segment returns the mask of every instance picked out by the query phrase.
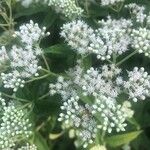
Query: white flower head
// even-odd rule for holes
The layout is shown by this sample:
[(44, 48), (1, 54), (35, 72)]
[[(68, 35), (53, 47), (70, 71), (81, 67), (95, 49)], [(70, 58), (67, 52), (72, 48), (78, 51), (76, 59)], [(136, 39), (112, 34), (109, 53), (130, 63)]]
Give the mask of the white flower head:
[(116, 5), (118, 3), (126, 1), (124, 0), (101, 0), (101, 5), (104, 6), (112, 5)]
[(148, 73), (144, 71), (144, 68), (142, 67), (140, 68), (136, 67), (132, 70), (134, 71), (129, 71), (128, 74), (128, 79), (129, 77), (128, 81), (125, 81), (124, 83), (124, 87), (127, 91), (129, 95), (129, 98), (136, 102), (141, 99), (141, 100), (145, 100), (147, 96), (148, 97), (149, 97), (150, 89), (150, 75), (148, 75)]
[(43, 37), (50, 34), (48, 33), (50, 32), (45, 33), (46, 29), (47, 28), (43, 27), (42, 30), (37, 23), (35, 23), (31, 20), (30, 19), (30, 23), (24, 24), (19, 27), (19, 31), (16, 31), (14, 35), (15, 36), (21, 37), (20, 38), (23, 44), (24, 42), (26, 46), (26, 47), (30, 47), (34, 46), (35, 43), (39, 43), (37, 42)]

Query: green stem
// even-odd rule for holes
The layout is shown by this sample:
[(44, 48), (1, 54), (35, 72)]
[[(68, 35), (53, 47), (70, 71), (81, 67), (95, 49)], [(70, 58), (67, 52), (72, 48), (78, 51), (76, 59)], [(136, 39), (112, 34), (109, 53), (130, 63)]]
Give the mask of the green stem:
[(12, 6), (11, 5), (12, 1), (10, 0), (10, 2), (8, 6), (9, 8), (9, 29), (11, 32), (13, 23), (12, 14)]
[(133, 52), (126, 57), (116, 64), (116, 66), (118, 66), (125, 62), (126, 61), (138, 52), (136, 51)]
[(18, 108), (20, 110), (24, 109), (25, 108), (30, 106), (31, 108), (32, 104), (31, 102), (29, 103), (27, 103)]
[(46, 121), (41, 123), (36, 129), (36, 131), (38, 131), (46, 125), (46, 123), (48, 123), (51, 119), (50, 115)]
[(49, 70), (50, 72), (50, 68), (46, 59), (45, 55), (42, 53), (42, 57), (44, 61), (45, 65), (48, 71)]
[(19, 98), (11, 95), (5, 94), (7, 93), (0, 92), (3, 96), (13, 99), (23, 102), (28, 102), (30, 101), (25, 99)]
[(87, 16), (89, 16), (89, 0), (86, 0), (85, 4), (85, 8), (87, 13)]
[(51, 75), (47, 74), (36, 78), (34, 78), (30, 80), (26, 81), (26, 83), (30, 83), (34, 81), (40, 80), (48, 77), (49, 76)]
[(49, 70), (42, 68), (41, 70), (45, 72), (49, 75), (56, 77), (59, 77), (60, 75), (54, 73)]
[(49, 92), (47, 93), (42, 96), (37, 99), (40, 100), (41, 100), (49, 96), (51, 94)]
[(79, 3), (78, 0), (75, 0), (77, 6), (79, 7)]
[(122, 2), (119, 9), (119, 13), (122, 9), (124, 4), (124, 2)]
[(113, 61), (112, 61), (108, 59), (105, 60), (107, 61), (111, 64), (113, 64)]
[(116, 53), (113, 53), (113, 63), (116, 64), (117, 58), (117, 57)]
[(57, 74), (43, 68), (41, 70), (47, 73), (51, 76), (53, 76), (57, 78), (60, 76), (61, 76), (66, 79), (70, 79), (70, 77), (63, 74)]
[(105, 143), (104, 136), (105, 138), (106, 131), (103, 130), (102, 132), (101, 139), (102, 145), (106, 144)]
[(8, 27), (10, 25), (6, 24), (0, 24), (0, 26), (3, 26)]

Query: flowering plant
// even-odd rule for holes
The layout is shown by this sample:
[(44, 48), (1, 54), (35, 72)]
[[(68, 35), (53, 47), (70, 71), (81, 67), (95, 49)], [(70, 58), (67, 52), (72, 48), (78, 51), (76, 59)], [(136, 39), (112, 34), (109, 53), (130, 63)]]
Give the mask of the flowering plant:
[(150, 125), (149, 112), (150, 106), (149, 102), (150, 96), (150, 25), (150, 12), (148, 6), (150, 3), (146, 0), (137, 2), (124, 0), (42, 0), (1, 0), (0, 5), (0, 92), (0, 149), (5, 150), (53, 150), (82, 149), (91, 150), (129, 150), (131, 149), (138, 150), (142, 149), (149, 150), (150, 145), (149, 138), (149, 131)]

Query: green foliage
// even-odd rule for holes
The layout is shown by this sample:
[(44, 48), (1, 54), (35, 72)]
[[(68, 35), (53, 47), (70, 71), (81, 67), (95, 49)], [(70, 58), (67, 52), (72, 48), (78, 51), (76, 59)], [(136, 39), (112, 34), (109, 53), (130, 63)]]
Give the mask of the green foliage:
[(106, 138), (106, 142), (109, 146), (113, 147), (117, 147), (122, 145), (127, 144), (129, 143), (140, 135), (142, 131), (134, 131), (136, 132), (131, 132), (124, 134), (111, 136), (111, 137)]
[[(50, 37), (46, 37), (41, 43), (46, 58), (51, 70), (57, 74), (50, 74), (45, 78), (36, 81), (33, 78), (33, 82), (26, 83), (25, 87), (18, 90), (15, 96), (27, 100), (33, 104), (30, 112), (32, 119), (36, 129), (34, 134), (31, 140), (38, 148), (38, 150), (73, 150), (78, 148), (74, 148), (74, 143), (75, 139), (69, 139), (68, 135), (65, 130), (62, 134), (62, 128), (60, 124), (57, 120), (60, 111), (61, 101), (59, 95), (52, 96), (46, 95), (49, 91), (48, 87), (50, 82), (55, 82), (57, 75), (64, 75), (67, 70), (75, 65), (75, 63), (78, 57), (76, 53), (67, 45), (59, 35), (60, 31), (60, 27), (66, 22), (69, 22), (70, 20), (66, 18), (61, 14), (57, 14), (53, 9), (47, 6), (39, 4), (32, 4), (29, 8), (25, 8), (18, 3), (14, 1), (12, 4), (13, 14), (13, 19), (14, 27), (10, 28), (6, 31), (0, 28), (0, 46), (4, 45), (8, 46), (12, 42), (12, 32), (25, 22), (28, 22), (29, 20), (33, 20), (38, 22), (40, 26), (46, 26), (47, 30), (50, 31), (51, 35)], [(108, 137), (106, 137), (105, 142), (108, 146), (108, 150), (116, 149), (121, 149), (122, 145), (130, 143), (133, 150), (150, 150), (150, 104), (149, 100), (145, 103), (141, 102), (133, 106), (135, 111), (134, 118), (128, 120), (129, 124), (128, 131), (133, 131), (135, 132), (122, 133), (118, 135), (115, 133)], [(121, 10), (119, 13), (115, 12), (109, 7), (100, 7), (100, 0), (89, 0), (88, 9), (88, 16), (82, 16), (82, 19), (89, 23), (93, 28), (97, 28), (97, 19), (105, 19), (109, 14), (115, 18), (122, 16), (126, 18), (130, 17), (129, 16), (129, 12)], [(127, 70), (136, 66), (143, 66), (150, 72), (150, 60), (142, 55), (138, 56), (136, 55), (131, 58), (125, 63), (120, 66)], [(94, 56), (86, 56), (82, 58), (82, 64), (86, 70), (92, 66), (100, 67), (104, 62), (98, 61)], [(150, 6), (150, 0), (132, 0), (133, 2), (137, 2), (145, 5)], [(82, 102), (90, 103), (91, 98), (88, 98), (81, 95)], [(1, 88), (2, 91), (9, 93), (11, 96), (12, 91)], [(80, 4), (80, 0), (77, 0), (83, 9), (86, 1)], [(44, 75), (44, 71), (40, 71), (40, 76)], [(127, 56), (128, 52), (119, 58), (121, 61), (121, 57)], [(0, 17), (0, 24), (4, 22)], [(126, 0), (125, 4), (131, 1)], [(80, 146), (78, 150), (82, 149)], [(45, 64), (41, 61), (42, 65)], [(0, 72), (3, 70), (1, 68)], [(123, 100), (126, 98), (122, 98)], [(150, 9), (149, 7), (146, 8)]]

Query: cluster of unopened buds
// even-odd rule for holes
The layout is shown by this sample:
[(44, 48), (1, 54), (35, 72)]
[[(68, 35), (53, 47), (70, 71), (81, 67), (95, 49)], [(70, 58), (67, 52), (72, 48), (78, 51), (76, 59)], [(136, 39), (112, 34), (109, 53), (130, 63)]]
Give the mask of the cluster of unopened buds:
[(27, 117), (25, 117), (25, 116), (27, 112), (18, 107), (21, 106), (12, 102), (8, 102), (7, 104), (7, 101), (1, 97), (0, 98), (0, 111), (1, 115), (0, 122), (0, 149), (4, 150), (7, 149), (11, 149), (15, 148), (16, 145), (19, 140), (20, 142), (20, 139), (24, 140), (29, 138), (30, 137), (32, 133), (31, 128), (32, 125)]
[(37, 3), (43, 2), (42, 3), (47, 5), (50, 6), (55, 9), (56, 12), (61, 12), (66, 17), (71, 19), (74, 18), (81, 16), (83, 12), (83, 9), (80, 7), (76, 5), (76, 0), (42, 0), (44, 1), (36, 0), (18, 0), (16, 1), (20, 1), (23, 6), (25, 7), (29, 7), (31, 3), (32, 4)]
[(26, 145), (19, 148), (16, 150), (37, 150), (37, 148), (33, 143), (32, 145), (28, 143)]

